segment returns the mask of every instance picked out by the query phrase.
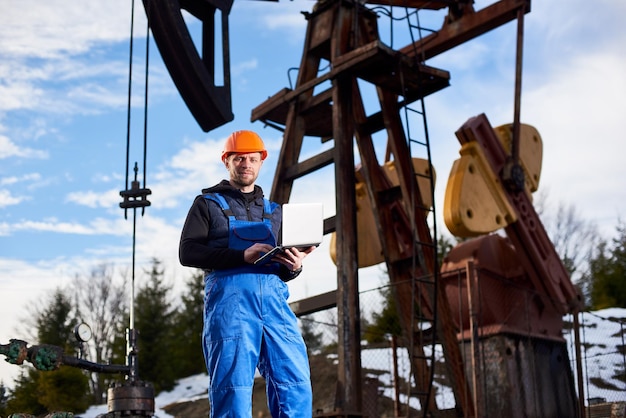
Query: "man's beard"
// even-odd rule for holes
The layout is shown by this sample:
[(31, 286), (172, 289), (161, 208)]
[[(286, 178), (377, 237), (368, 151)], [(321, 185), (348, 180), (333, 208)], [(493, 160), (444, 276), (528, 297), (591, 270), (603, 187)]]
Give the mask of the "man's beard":
[(243, 176), (239, 175), (238, 175), (234, 178), (233, 179), (233, 183), (234, 183), (238, 186), (245, 187), (243, 186), (248, 186), (253, 185), (256, 179), (256, 176), (248, 177), (244, 178)]

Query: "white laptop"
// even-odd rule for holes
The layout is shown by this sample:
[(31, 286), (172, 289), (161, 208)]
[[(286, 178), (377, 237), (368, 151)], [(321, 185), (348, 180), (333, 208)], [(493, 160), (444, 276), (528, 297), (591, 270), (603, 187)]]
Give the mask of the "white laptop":
[(286, 248), (291, 248), (295, 247), (302, 250), (306, 249), (312, 246), (317, 246), (322, 242), (323, 236), (323, 203), (287, 203), (282, 205), (282, 228), (280, 244), (270, 251), (264, 254), (253, 263), (256, 264), (261, 264), (268, 261), (277, 253), (282, 251)]

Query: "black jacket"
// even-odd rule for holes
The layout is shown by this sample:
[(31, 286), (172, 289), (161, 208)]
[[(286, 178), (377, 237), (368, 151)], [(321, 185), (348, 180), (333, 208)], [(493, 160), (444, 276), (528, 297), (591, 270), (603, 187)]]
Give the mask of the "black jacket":
[[(235, 249), (207, 244), (211, 236), (215, 236), (216, 231), (211, 231), (211, 225), (216, 225), (211, 219), (208, 201), (200, 194), (195, 199), (188, 213), (181, 235), (179, 250), (179, 259), (182, 265), (199, 268), (206, 271), (233, 268), (248, 264), (244, 260), (244, 251)], [(249, 220), (261, 220), (259, 216), (253, 214), (262, 214), (263, 204), (263, 191), (259, 186), (255, 186), (254, 191), (250, 193), (243, 193), (239, 190), (231, 186), (226, 179), (215, 186), (202, 190), (202, 194), (211, 193), (218, 193), (225, 197), (232, 206), (236, 205), (245, 207)], [(281, 265), (279, 276), (285, 281), (295, 278), (297, 274), (290, 272), (286, 267)], [(274, 234), (278, 234), (280, 226), (280, 218), (274, 222), (275, 226)], [(218, 231), (223, 235), (226, 231)], [(221, 212), (219, 216), (223, 216)]]

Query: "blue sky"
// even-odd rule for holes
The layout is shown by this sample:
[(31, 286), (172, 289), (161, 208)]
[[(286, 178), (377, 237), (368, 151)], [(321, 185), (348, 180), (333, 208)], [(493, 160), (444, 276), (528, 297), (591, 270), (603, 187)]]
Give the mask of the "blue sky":
[[(103, 262), (113, 264), (122, 276), (131, 264), (132, 212), (127, 221), (119, 204), (125, 176), (126, 116), (130, 15), (130, 1), (72, 2), (65, 0), (0, 0), (0, 245), (0, 344), (11, 338), (27, 338), (23, 323), (26, 306), (36, 304), (42, 295)], [(574, 204), (583, 218), (596, 223), (605, 236), (610, 237), (619, 218), (624, 219), (626, 198), (623, 123), (626, 112), (626, 30), (622, 23), (626, 5), (621, 1), (535, 1), (525, 21), (522, 121), (535, 126), (543, 137), (544, 153), (541, 186), (551, 204)], [(138, 274), (152, 257), (159, 258), (177, 287), (192, 273), (177, 264), (178, 235), (190, 204), (201, 188), (215, 184), (226, 175), (218, 157), (224, 140), (232, 130), (251, 129), (260, 132), (271, 152), (259, 181), (269, 195), (281, 137), (279, 132), (249, 121), (252, 109), (289, 84), (288, 69), (299, 66), (306, 27), (301, 11), (311, 11), (313, 1), (256, 2), (236, 0), (230, 15), (231, 68), (234, 121), (205, 134), (189, 113), (172, 82), (153, 43), (150, 52), (147, 187), (152, 190), (151, 205), (138, 221), (137, 241)], [(494, 126), (512, 122), (516, 25), (511, 23), (426, 62), (451, 73), (451, 86), (427, 98), (426, 104), (433, 159), (438, 175), (436, 205), (441, 208), (447, 176), (460, 147), (453, 133), (469, 118), (484, 112)], [(134, 77), (131, 119), (131, 162), (141, 161), (145, 27), (144, 13), (140, 1), (136, 1)], [(306, 261), (304, 274), (290, 285), (293, 300), (334, 289), (336, 278), (326, 242)], [(335, 214), (332, 171), (327, 170), (298, 181), (291, 200), (323, 200), (326, 217)], [(361, 288), (373, 287), (380, 281), (381, 269), (374, 267), (361, 272)], [(444, 15), (435, 12), (423, 18), (437, 29)], [(17, 366), (0, 365), (0, 379), (14, 375)], [(477, 10), (493, 2), (476, 1)], [(406, 45), (399, 35), (393, 48)], [(313, 153), (320, 145), (314, 144), (304, 152)], [(381, 31), (382, 41), (390, 43), (389, 36)], [(381, 16), (381, 29), (387, 24)]]

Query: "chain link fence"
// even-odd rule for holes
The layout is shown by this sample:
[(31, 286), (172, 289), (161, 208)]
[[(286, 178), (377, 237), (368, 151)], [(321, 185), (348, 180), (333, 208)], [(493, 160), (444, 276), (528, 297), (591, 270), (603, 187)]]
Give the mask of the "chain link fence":
[[(581, 388), (584, 394), (587, 406), (591, 406), (609, 403), (626, 402), (626, 309), (612, 308), (591, 312), (583, 312), (579, 315), (581, 348), (580, 373), (575, 374), (576, 382), (580, 379), (582, 383)], [(572, 370), (577, 370), (575, 338), (573, 326), (573, 317), (569, 314), (565, 319), (565, 330), (564, 334), (567, 341)]]
[[(454, 317), (453, 324), (443, 324), (455, 328), (462, 354), (466, 381), (465, 389), (476, 406), (476, 416), (513, 416), (521, 411), (528, 416), (567, 416), (574, 409), (584, 407), (590, 417), (617, 417), (626, 400), (626, 308), (580, 313), (580, 343), (577, 350), (572, 316), (556, 315), (542, 304), (542, 297), (524, 282), (502, 277), (478, 269), (470, 281), (465, 274), (448, 274), (441, 278)], [(393, 336), (394, 324), (384, 313), (394, 289), (391, 285), (360, 292), (359, 299), (361, 318), (361, 353), (363, 408), (365, 415), (371, 418), (422, 416), (422, 406), (416, 393), (410, 352)], [(300, 317), (302, 329), (310, 351), (315, 399), (314, 410), (318, 415), (333, 411), (336, 397), (338, 357), (337, 347), (338, 329), (336, 307)], [(436, 416), (456, 416), (457, 401), (449, 379), (449, 373), (442, 347), (437, 338), (424, 346), (424, 354), (431, 357), (430, 366), (434, 373), (431, 388), (436, 405)], [(581, 405), (579, 394), (582, 389), (584, 401)], [(598, 412), (601, 405), (605, 405), (606, 412)], [(512, 415), (507, 408), (518, 408)]]

